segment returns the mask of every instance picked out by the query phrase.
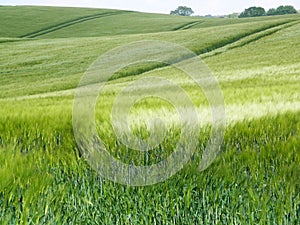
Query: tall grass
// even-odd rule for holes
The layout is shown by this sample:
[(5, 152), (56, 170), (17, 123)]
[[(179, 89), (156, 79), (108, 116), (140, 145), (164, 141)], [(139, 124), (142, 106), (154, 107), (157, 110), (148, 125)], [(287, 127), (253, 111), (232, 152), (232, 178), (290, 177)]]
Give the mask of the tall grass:
[[(63, 139), (59, 144), (57, 136), (58, 129), (50, 129), (46, 137), (56, 137), (48, 139), (44, 149), (32, 148), (30, 143), (4, 142), (11, 144), (11, 148), (1, 148), (1, 196), (1, 221), (11, 223), (76, 223), (135, 224), (160, 223), (177, 224), (192, 224), (196, 223), (215, 224), (237, 223), (242, 224), (264, 223), (276, 224), (280, 223), (295, 224), (299, 220), (300, 206), (300, 184), (298, 178), (300, 174), (298, 145), (300, 126), (299, 113), (288, 113), (271, 117), (267, 117), (251, 121), (244, 121), (228, 127), (223, 147), (223, 152), (215, 163), (206, 171), (199, 173), (197, 169), (197, 156), (183, 171), (164, 182), (150, 187), (125, 187), (99, 177), (88, 167), (83, 159), (79, 158), (75, 143), (72, 139), (72, 133), (68, 128), (63, 132)], [(26, 132), (33, 131), (29, 138), (37, 140), (39, 146), (43, 146), (45, 140), (39, 138), (42, 133), (36, 132), (37, 128), (45, 125), (46, 120), (37, 122), (36, 119), (30, 119), (21, 132), (11, 125), (10, 129), (13, 133), (11, 141), (18, 131), (20, 136), (26, 137)], [(198, 151), (205, 147), (209, 132), (199, 136), (200, 143)], [(163, 152), (172, 150), (174, 145), (164, 146)], [(60, 119), (65, 125), (66, 129), (68, 119)], [(29, 151), (20, 153), (20, 146)]]

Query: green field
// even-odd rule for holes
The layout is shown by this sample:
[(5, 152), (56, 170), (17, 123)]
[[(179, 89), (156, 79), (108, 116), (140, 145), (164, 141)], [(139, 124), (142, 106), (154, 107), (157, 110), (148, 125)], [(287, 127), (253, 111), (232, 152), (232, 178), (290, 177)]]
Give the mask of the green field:
[[(300, 218), (300, 22), (300, 15), (266, 17), (245, 19), (206, 19), (194, 17), (182, 17), (117, 10), (20, 6), (16, 7), (0, 7), (0, 200), (0, 224), (299, 224)], [(180, 133), (173, 107), (160, 99), (146, 99), (135, 105), (130, 116), (137, 136), (147, 137), (147, 128), (143, 122), (150, 118), (161, 117), (168, 121), (168, 133), (162, 143), (149, 152), (140, 152), (124, 147), (118, 140), (110, 123), (113, 101), (127, 86), (140, 79), (150, 77), (164, 78), (178, 84), (190, 97), (203, 123), (200, 128), (196, 152), (191, 160), (180, 172), (163, 182), (151, 186), (139, 187), (124, 186), (99, 176), (88, 164), (80, 152), (74, 139), (72, 123), (72, 114), (75, 92), (81, 78), (92, 63), (101, 55), (110, 50), (132, 42), (147, 40), (172, 42), (183, 46), (192, 51), (207, 64), (217, 79), (224, 96), (227, 126), (220, 154), (208, 169), (199, 172), (198, 166), (201, 155), (208, 142), (211, 127), (208, 101), (194, 82), (181, 71), (173, 67), (154, 63), (134, 65), (117, 72), (106, 84), (96, 106), (96, 119), (98, 134), (104, 141), (111, 154), (124, 162), (145, 165), (156, 163), (170, 154), (176, 146)], [(143, 84), (131, 95), (141, 95), (147, 91), (175, 95), (169, 87)]]

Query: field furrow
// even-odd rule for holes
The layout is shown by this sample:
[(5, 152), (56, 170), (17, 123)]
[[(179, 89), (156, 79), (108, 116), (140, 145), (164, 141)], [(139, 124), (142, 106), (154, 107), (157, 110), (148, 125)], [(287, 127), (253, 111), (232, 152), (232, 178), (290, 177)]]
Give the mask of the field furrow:
[(205, 58), (224, 53), (235, 48), (238, 48), (259, 40), (268, 36), (270, 36), (282, 30), (296, 25), (300, 23), (297, 21), (295, 22), (290, 22), (281, 24), (283, 25), (274, 26), (258, 32), (255, 32), (235, 41), (231, 43), (229, 43), (223, 46), (209, 52), (201, 54), (201, 58), (205, 59)]
[(203, 21), (194, 21), (196, 22), (191, 22), (180, 26), (173, 29), (173, 31), (182, 30), (186, 30), (191, 28), (192, 27), (201, 23), (203, 23)]
[(78, 18), (68, 21), (58, 24), (53, 25), (49, 27), (33, 32), (20, 36), (20, 38), (34, 38), (62, 29), (76, 24), (85, 22), (91, 20), (100, 18), (110, 16), (116, 15), (124, 13), (129, 13), (125, 11), (117, 11), (115, 12), (110, 12), (97, 14), (83, 17)]
[[(201, 57), (202, 59), (223, 53), (235, 48), (244, 46), (258, 40), (271, 35), (279, 31), (290, 27), (295, 25), (299, 23), (298, 21), (287, 21), (276, 24), (273, 24), (269, 26), (265, 27), (249, 32), (237, 35), (229, 39), (221, 40), (217, 43), (213, 43), (213, 44), (199, 50), (195, 46), (193, 51), (194, 51), (196, 55)], [(164, 65), (159, 63), (148, 66), (144, 66), (135, 70), (131, 70), (130, 72), (121, 72), (113, 77), (112, 76), (112, 80), (115, 79), (126, 76), (134, 76), (138, 75), (158, 69), (168, 67), (168, 65)], [(183, 59), (179, 59), (176, 61), (181, 62), (187, 60), (184, 56)], [(191, 24), (193, 25), (200, 22), (196, 22)]]

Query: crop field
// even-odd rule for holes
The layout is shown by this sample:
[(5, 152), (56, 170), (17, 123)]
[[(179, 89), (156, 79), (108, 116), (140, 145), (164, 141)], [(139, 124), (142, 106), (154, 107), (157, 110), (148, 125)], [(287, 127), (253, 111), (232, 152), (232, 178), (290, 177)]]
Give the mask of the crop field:
[[(300, 15), (266, 17), (246, 19), (208, 19), (193, 17), (183, 17), (125, 11), (98, 9), (42, 7), (4, 7), (0, 8), (0, 218), (0, 224), (299, 224), (300, 218), (300, 34)], [(95, 120), (97, 131), (110, 154), (128, 164), (144, 166), (157, 163), (172, 153), (178, 144), (181, 133), (180, 120), (173, 105), (161, 98), (146, 98), (137, 102), (130, 112), (129, 119), (134, 135), (144, 140), (150, 135), (146, 121), (157, 118), (165, 121), (167, 133), (162, 142), (150, 151), (136, 151), (123, 145), (119, 140), (111, 124), (114, 101), (125, 93), (126, 88), (136, 82), (135, 89), (128, 89), (128, 102), (132, 96), (141, 96), (148, 93), (172, 96), (178, 94), (165, 83), (137, 83), (147, 78), (168, 80), (179, 86), (190, 98), (200, 120), (195, 154), (181, 170), (166, 180), (149, 186), (130, 186), (119, 184), (99, 175), (87, 162), (75, 140), (72, 120), (77, 87), (83, 76), (93, 62), (107, 52), (132, 42), (155, 41), (170, 42), (184, 47), (195, 53), (195, 57), (203, 60), (217, 80), (223, 95), (226, 114), (226, 127), (220, 153), (209, 167), (203, 171), (199, 169), (199, 163), (211, 136), (212, 120), (208, 98), (194, 81), (178, 68), (157, 62), (151, 62), (132, 65), (115, 72), (105, 84), (95, 106)], [(188, 59), (178, 57), (179, 64), (193, 68)], [(179, 108), (189, 113), (191, 109), (182, 103)], [(191, 141), (187, 136), (184, 142)]]

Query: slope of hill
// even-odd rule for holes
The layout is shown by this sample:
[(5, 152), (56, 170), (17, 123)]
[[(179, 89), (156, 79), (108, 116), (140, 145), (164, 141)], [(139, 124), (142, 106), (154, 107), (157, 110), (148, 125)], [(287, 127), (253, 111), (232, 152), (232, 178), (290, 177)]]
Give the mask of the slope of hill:
[(110, 12), (115, 12), (116, 10), (89, 9), (47, 7), (20, 6), (19, 6), (4, 6), (0, 8), (1, 21), (0, 28), (0, 37), (17, 37), (24, 36), (28, 34), (66, 22), (93, 15)]
[[(18, 6), (10, 7), (5, 6), (0, 8), (1, 21), (0, 28), (0, 37), (39, 37), (45, 35), (48, 37), (99, 36), (115, 34), (124, 34), (150, 32), (169, 31), (193, 22), (198, 21), (197, 19), (188, 17), (179, 17), (175, 16), (141, 13), (126, 11), (101, 9), (79, 8), (40, 7), (29, 7), (31, 6), (21, 7)], [(54, 31), (54, 35), (50, 34)]]
[(10, 7), (5, 6), (0, 8), (1, 19), (0, 30), (0, 37), (5, 37), (14, 38), (18, 37), (27, 38), (58, 38), (81, 37), (90, 37), (105, 36), (125, 34), (134, 34), (149, 33), (190, 29), (229, 25), (259, 21), (266, 22), (280, 19), (293, 20), (297, 19), (297, 16), (289, 16), (243, 19), (206, 19), (194, 17), (186, 17), (157, 14), (142, 13), (127, 11), (102, 9), (82, 8), (37, 7), (27, 6), (22, 7), (18, 6)]
[[(16, 39), (5, 39), (7, 43), (1, 43), (0, 48), (3, 56), (0, 60), (1, 64), (0, 67), (3, 72), (2, 78), (0, 85), (2, 91), (0, 97), (11, 97), (23, 95), (45, 93), (52, 91), (61, 91), (66, 89), (75, 88), (80, 77), (85, 70), (100, 54), (120, 45), (134, 41), (145, 40), (152, 40), (171, 41), (186, 47), (198, 54), (203, 54), (236, 42), (243, 39), (248, 42), (267, 35), (292, 23), (289, 19), (284, 19), (278, 18), (270, 21), (241, 23), (230, 25), (215, 27), (216, 26), (199, 29), (147, 34), (130, 35), (122, 36), (114, 35), (109, 37), (87, 38), (70, 38), (58, 39), (36, 40), (28, 39), (16, 42)], [(135, 75), (136, 71), (132, 71), (125, 76)], [(22, 86), (25, 82), (27, 86), (25, 90)], [(8, 41), (15, 41), (11, 43)]]
[(58, 30), (41, 36), (41, 38), (45, 38), (76, 37), (91, 37), (109, 35), (131, 34), (152, 33), (157, 32), (177, 30), (185, 27), (191, 24), (194, 24), (200, 22), (200, 20), (195, 18), (164, 15), (158, 14), (154, 14), (131, 12), (133, 13), (120, 13), (113, 16), (109, 16), (102, 18), (92, 20), (81, 23), (75, 24), (64, 29)]

